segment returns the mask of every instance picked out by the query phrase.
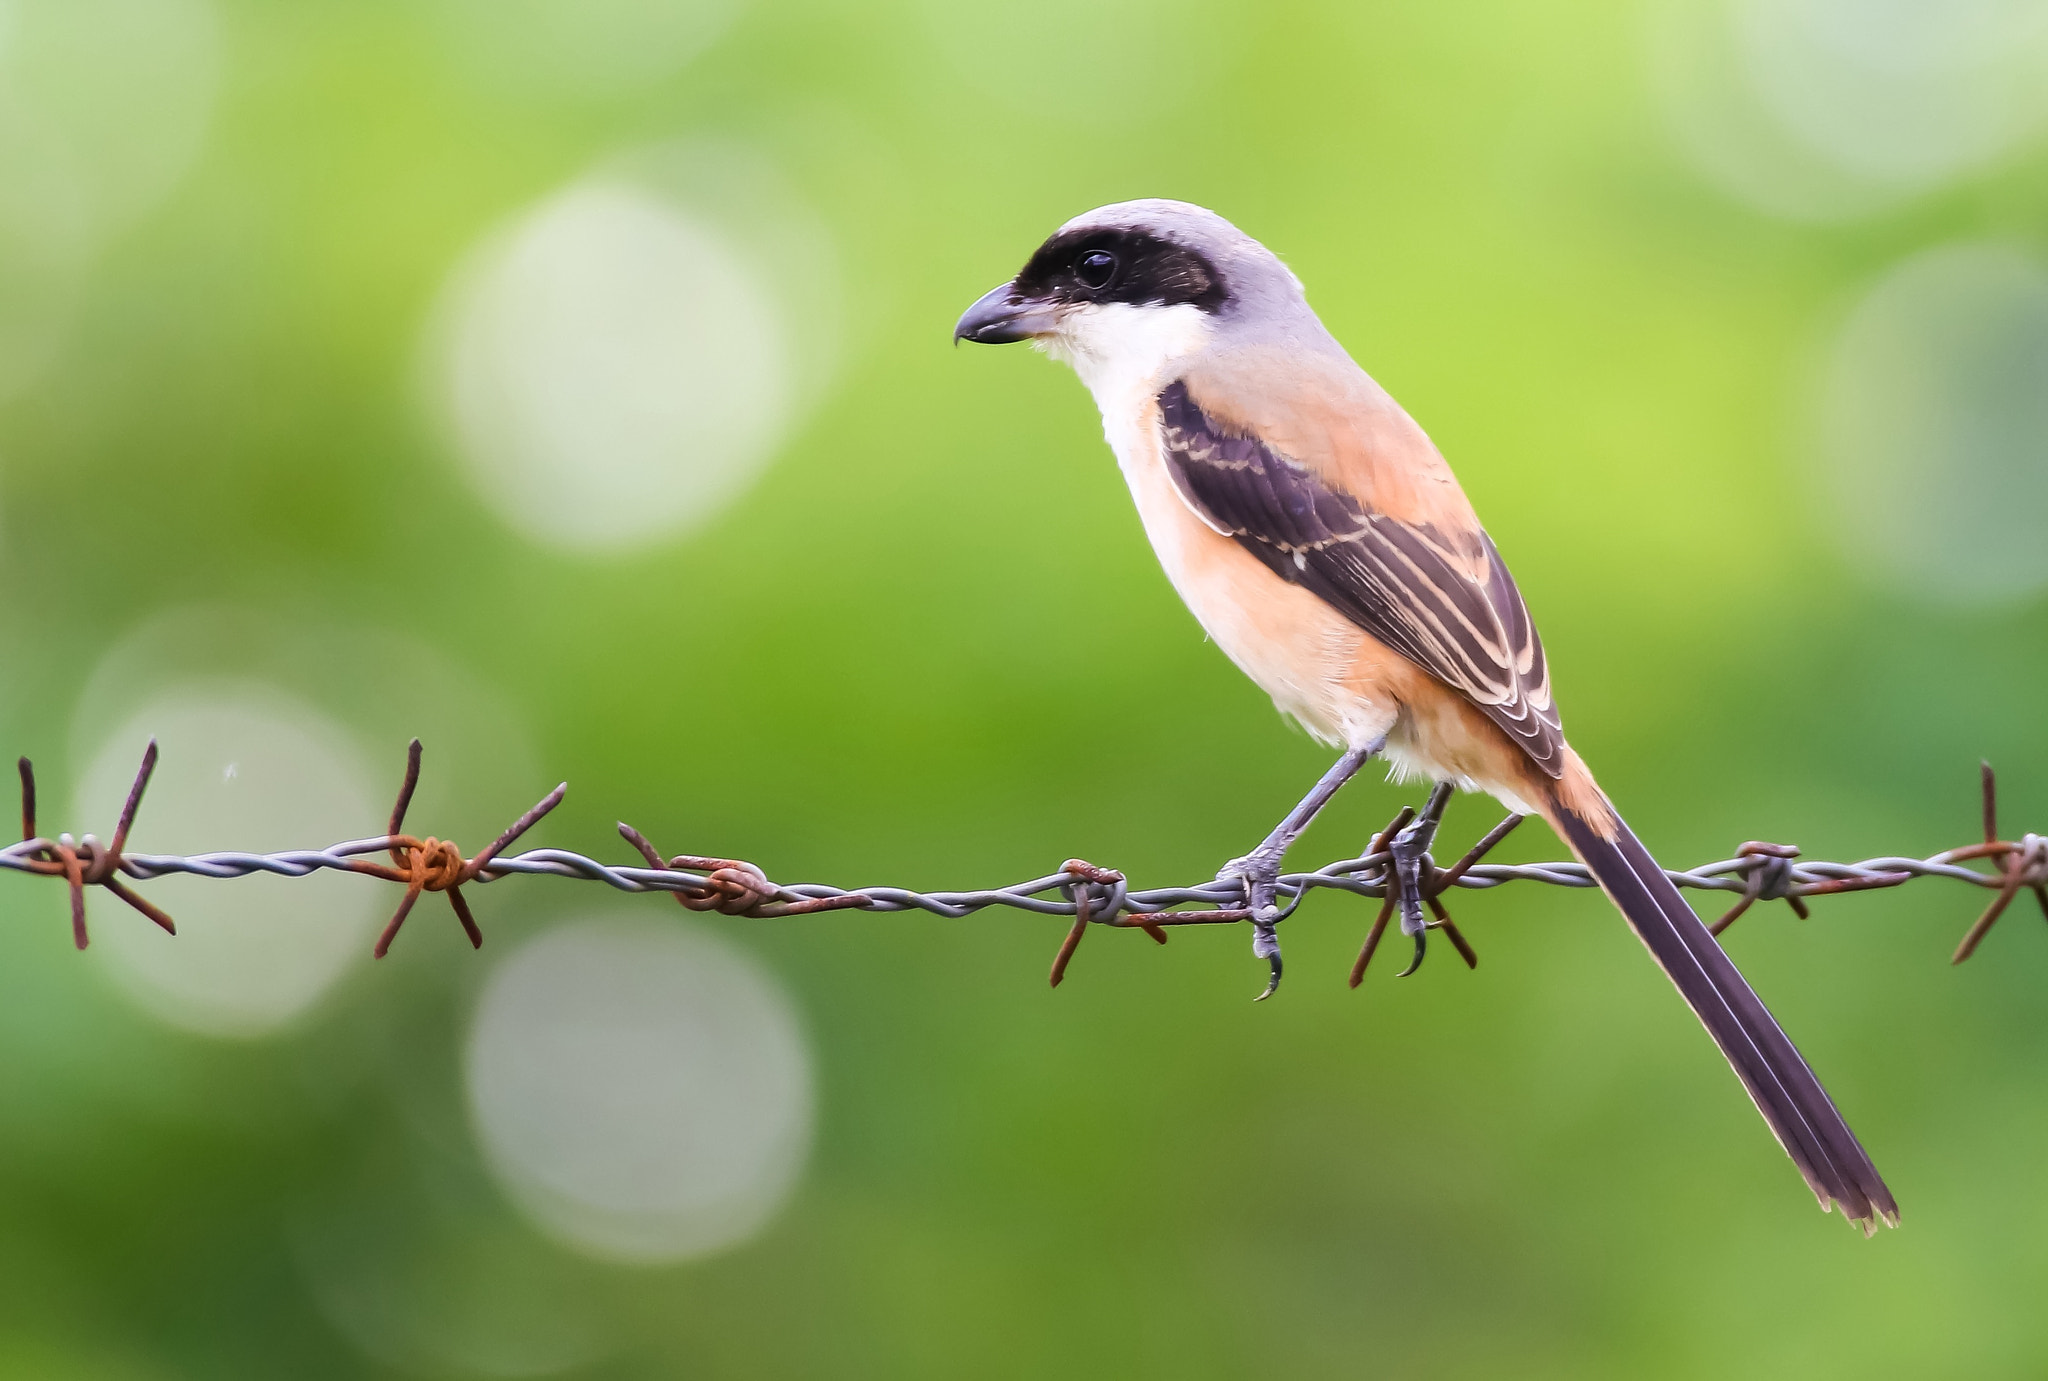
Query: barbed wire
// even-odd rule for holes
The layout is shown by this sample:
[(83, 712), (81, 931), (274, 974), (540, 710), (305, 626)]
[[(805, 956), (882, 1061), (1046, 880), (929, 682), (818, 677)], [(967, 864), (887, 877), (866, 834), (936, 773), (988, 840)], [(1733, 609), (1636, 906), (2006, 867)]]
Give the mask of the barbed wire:
[[(409, 745), (405, 776), (385, 834), (313, 849), (265, 853), (224, 851), (185, 856), (130, 853), (124, 849), (159, 754), (152, 738), (109, 843), (92, 836), (38, 836), (35, 777), (29, 759), (20, 758), (23, 840), (0, 850), (0, 868), (66, 880), (75, 946), (88, 947), (85, 890), (100, 886), (174, 936), (174, 920), (124, 883), (185, 874), (219, 880), (259, 875), (299, 878), (326, 871), (360, 874), (403, 885), (407, 890), (372, 951), (383, 958), (423, 893), (443, 892), (473, 948), (484, 939), (461, 888), (529, 875), (602, 883), (626, 893), (668, 893), (687, 909), (765, 920), (845, 908), (879, 912), (920, 911), (955, 919), (996, 907), (1074, 919), (1048, 975), (1057, 987), (1089, 925), (1142, 930), (1164, 945), (1169, 927), (1249, 922), (1243, 881), (1234, 875), (1186, 886), (1131, 889), (1123, 873), (1071, 858), (1057, 872), (997, 888), (926, 892), (889, 885), (847, 889), (821, 884), (776, 884), (753, 862), (702, 856), (661, 854), (638, 830), (622, 822), (617, 829), (647, 866), (609, 864), (572, 851), (544, 848), (506, 857), (504, 851), (562, 802), (568, 784), (558, 785), (479, 853), (466, 858), (452, 842), (407, 834), (403, 826), (421, 770), (421, 742)], [(1998, 892), (1955, 949), (1953, 964), (1967, 959), (2022, 889), (2031, 889), (2048, 917), (2048, 839), (2030, 832), (2013, 841), (1999, 838), (1995, 776), (1988, 762), (1981, 769), (1983, 840), (1923, 858), (1889, 856), (1848, 863), (1801, 860), (1795, 847), (1750, 840), (1731, 858), (1666, 873), (1678, 887), (1740, 894), (1732, 907), (1709, 927), (1717, 936), (1759, 901), (1784, 901), (1804, 920), (1809, 897), (1896, 887), (1919, 878), (1945, 878)], [(1470, 967), (1478, 956), (1442, 903), (1450, 889), (1487, 890), (1518, 881), (1584, 889), (1598, 885), (1578, 861), (1491, 865), (1482, 859), (1525, 818), (1511, 813), (1446, 869), (1428, 854), (1452, 790), (1438, 785), (1420, 810), (1405, 806), (1359, 855), (1278, 879), (1285, 920), (1317, 889), (1382, 900), (1349, 978), (1358, 987), (1402, 895), (1431, 912), (1427, 928), (1442, 931)], [(1420, 877), (1404, 883), (1388, 844), (1398, 836), (1423, 850)], [(1964, 865), (1988, 861), (1992, 873)]]

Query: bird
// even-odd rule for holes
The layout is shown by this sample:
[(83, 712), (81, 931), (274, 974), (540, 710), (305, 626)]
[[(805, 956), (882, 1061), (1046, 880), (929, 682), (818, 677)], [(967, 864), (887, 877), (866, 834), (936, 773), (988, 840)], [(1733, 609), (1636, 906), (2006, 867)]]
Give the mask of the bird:
[[(1513, 812), (1541, 815), (1588, 869), (1711, 1036), (1825, 1212), (1835, 1206), (1867, 1235), (1899, 1218), (1894, 1196), (1799, 1051), (1621, 816), (1564, 736), (1544, 649), (1522, 594), (1447, 463), (1427, 434), (1332, 336), (1283, 259), (1215, 212), (1187, 202), (1147, 198), (1100, 207), (1068, 221), (1043, 241), (1014, 276), (974, 301), (954, 326), (954, 343), (1028, 343), (1072, 367), (1091, 394), (1150, 543), (1175, 589), (1220, 650), (1314, 738), (1342, 752), (1334, 765), (1259, 845), (1218, 873), (1242, 889), (1258, 953), (1279, 977), (1277, 882), (1283, 854), (1339, 788), (1371, 758), (1384, 758), (1393, 774), (1490, 794)], [(1410, 884), (1401, 919), (1420, 960), (1426, 928)]]

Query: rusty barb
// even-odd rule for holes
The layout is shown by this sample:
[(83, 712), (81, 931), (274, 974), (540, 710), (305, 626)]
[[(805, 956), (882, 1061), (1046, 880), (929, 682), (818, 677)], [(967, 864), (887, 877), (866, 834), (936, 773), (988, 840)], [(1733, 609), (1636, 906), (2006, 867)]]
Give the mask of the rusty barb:
[(1737, 849), (1737, 859), (1752, 860), (1741, 900), (1709, 927), (1711, 933), (1719, 936), (1759, 900), (1784, 900), (1800, 920), (1810, 919), (1811, 913), (1804, 901), (1805, 897), (1896, 886), (1912, 879), (1912, 872), (1887, 872), (1806, 882), (1795, 882), (1792, 861), (1799, 857), (1799, 848), (1761, 841), (1747, 841)]
[(9, 851), (21, 854), (20, 870), (44, 876), (61, 876), (67, 880), (74, 946), (81, 951), (89, 946), (84, 891), (89, 886), (101, 886), (173, 936), (177, 934), (174, 922), (167, 914), (125, 886), (116, 875), (123, 865), (123, 851), (145, 790), (158, 760), (158, 743), (151, 739), (116, 825), (112, 841), (104, 846), (91, 833), (76, 841), (68, 832), (53, 840), (37, 836), (37, 792), (32, 762), (25, 756), (18, 759), (22, 806), (22, 844)]
[(461, 886), (476, 879), (502, 852), (560, 804), (567, 791), (567, 782), (561, 783), (507, 828), (494, 842), (472, 858), (465, 859), (454, 843), (429, 836), (423, 840), (403, 833), (405, 818), (418, 782), (422, 757), (422, 743), (416, 738), (409, 743), (406, 772), (391, 815), (385, 844), (392, 862), (390, 867), (361, 859), (351, 860), (350, 870), (404, 884), (408, 890), (373, 948), (373, 958), (384, 958), (416, 902), (425, 891), (445, 892), (456, 916), (473, 948), (482, 948), (483, 936), (461, 891)]
[(1988, 762), (1981, 763), (1983, 842), (1936, 856), (1951, 864), (1978, 858), (1993, 859), (1997, 868), (1997, 896), (1960, 942), (1950, 961), (1957, 965), (1968, 959), (2024, 886), (2031, 889), (2044, 915), (2048, 919), (2048, 839), (2030, 832), (2015, 842), (1998, 838), (1996, 784), (1993, 770)]
[[(746, 861), (680, 854), (665, 860), (647, 839), (633, 826), (620, 821), (616, 826), (622, 838), (634, 846), (654, 870), (678, 873), (679, 884), (671, 894), (687, 911), (714, 911), (730, 916), (765, 919), (807, 914), (821, 911), (870, 905), (870, 899), (856, 892), (797, 900), (783, 900), (782, 891), (755, 865)], [(698, 870), (706, 874), (698, 878), (683, 870)]]
[[(1349, 988), (1359, 987), (1397, 905), (1403, 909), (1403, 930), (1415, 940), (1414, 958), (1397, 977), (1407, 977), (1418, 969), (1424, 956), (1427, 929), (1441, 929), (1469, 968), (1477, 968), (1477, 954), (1458, 928), (1439, 898), (1443, 892), (1457, 883), (1527, 817), (1511, 813), (1489, 831), (1448, 869), (1437, 869), (1427, 850), (1439, 827), (1451, 793), (1450, 784), (1438, 784), (1420, 814), (1405, 805), (1381, 832), (1375, 835), (1362, 862), (1378, 860), (1383, 902), (1349, 974)], [(1392, 845), (1399, 839), (1407, 846), (1400, 851), (1415, 861), (1404, 868)], [(1427, 905), (1433, 919), (1425, 923), (1420, 920), (1418, 905)]]
[[(819, 884), (778, 885), (753, 863), (727, 858), (660, 854), (641, 832), (621, 822), (617, 829), (645, 866), (608, 864), (570, 851), (542, 848), (507, 857), (506, 851), (563, 800), (567, 784), (555, 788), (481, 852), (468, 858), (452, 842), (403, 832), (422, 763), (417, 739), (409, 747), (405, 776), (384, 835), (308, 850), (266, 854), (222, 852), (183, 856), (130, 853), (126, 846), (159, 752), (150, 742), (110, 841), (38, 836), (35, 777), (28, 759), (21, 759), (23, 840), (0, 849), (0, 868), (66, 881), (75, 945), (87, 946), (85, 890), (101, 886), (173, 936), (173, 920), (125, 884), (177, 873), (225, 880), (259, 873), (300, 878), (325, 869), (374, 877), (404, 886), (404, 897), (374, 946), (384, 956), (422, 894), (442, 891), (473, 947), (484, 939), (462, 888), (530, 874), (598, 882), (627, 893), (667, 892), (686, 910), (753, 919), (786, 918), (852, 907), (874, 912), (918, 911), (958, 919), (995, 906), (1066, 919), (1067, 927), (1048, 977), (1058, 987), (1091, 924), (1143, 931), (1161, 945), (1172, 927), (1245, 923), (1252, 919), (1240, 879), (1213, 879), (1190, 886), (1133, 890), (1122, 873), (1072, 858), (1053, 874), (993, 889), (927, 893), (886, 885), (850, 890)], [(1449, 889), (1484, 890), (1517, 881), (1587, 889), (1596, 885), (1579, 862), (1496, 864), (1483, 861), (1523, 817), (1508, 815), (1446, 869), (1430, 855), (1451, 791), (1440, 785), (1419, 810), (1406, 806), (1372, 838), (1364, 854), (1278, 879), (1283, 921), (1316, 889), (1346, 892), (1380, 903), (1349, 977), (1356, 988), (1396, 915), (1415, 952), (1403, 975), (1417, 971), (1431, 933), (1441, 934), (1472, 968), (1477, 954), (1443, 900)], [(1972, 954), (2022, 889), (2030, 889), (2048, 916), (2048, 839), (2031, 833), (2009, 841), (1998, 836), (1995, 777), (1987, 763), (1982, 769), (1982, 841), (1924, 858), (1886, 857), (1851, 863), (1804, 861), (1795, 847), (1750, 840), (1729, 859), (1667, 874), (1678, 887), (1734, 894), (1734, 903), (1711, 928), (1718, 935), (1760, 901), (1783, 901), (1804, 919), (1812, 897), (1895, 887), (1920, 877), (1945, 877), (1997, 893), (1953, 954), (1956, 964)]]
[[(1350, 974), (1350, 987), (1358, 987), (1397, 906), (1403, 910), (1403, 930), (1415, 939), (1415, 958), (1399, 977), (1413, 973), (1423, 960), (1426, 931), (1441, 930), (1470, 968), (1478, 966), (1477, 954), (1441, 902), (1441, 893), (1455, 885), (1525, 818), (1515, 813), (1500, 822), (1448, 869), (1437, 868), (1427, 850), (1438, 829), (1453, 789), (1440, 783), (1419, 814), (1412, 806), (1403, 808), (1374, 839), (1363, 857), (1332, 866), (1314, 879), (1341, 869), (1346, 876), (1344, 891), (1385, 898)], [(1060, 890), (1073, 902), (1075, 919), (1053, 961), (1049, 984), (1058, 987), (1090, 922), (1143, 930), (1160, 945), (1167, 943), (1166, 926), (1231, 924), (1251, 919), (1249, 908), (1222, 906), (1194, 911), (1136, 909), (1123, 914), (1132, 901), (1123, 874), (1076, 859), (1065, 862)], [(1285, 920), (1298, 909), (1315, 883), (1310, 879), (1282, 879), (1283, 890), (1293, 891), (1293, 899), (1278, 919)], [(1255, 1001), (1268, 999), (1279, 987), (1277, 971)], [(1424, 906), (1432, 919), (1421, 919)]]
[[(1350, 972), (1349, 987), (1359, 987), (1392, 919), (1399, 912), (1402, 931), (1414, 941), (1413, 959), (1396, 977), (1410, 976), (1422, 965), (1428, 932), (1441, 931), (1470, 969), (1478, 967), (1477, 953), (1450, 915), (1441, 897), (1452, 887), (1487, 888), (1515, 880), (1578, 887), (1596, 886), (1582, 864), (1482, 865), (1482, 860), (1527, 817), (1509, 813), (1448, 868), (1439, 868), (1428, 851), (1440, 827), (1452, 787), (1439, 783), (1420, 811), (1406, 805), (1372, 839), (1364, 854), (1308, 874), (1283, 876), (1279, 891), (1293, 898), (1279, 919), (1292, 915), (1313, 888), (1329, 886), (1382, 901)], [(1680, 887), (1739, 892), (1739, 900), (1708, 929), (1717, 937), (1758, 901), (1783, 900), (1801, 920), (1811, 918), (1805, 898), (1896, 887), (1921, 876), (1943, 876), (1998, 890), (1998, 895), (1957, 947), (1952, 963), (1967, 959), (2023, 887), (2030, 888), (2048, 917), (2048, 839), (2031, 833), (2014, 842), (1998, 838), (1995, 777), (1988, 762), (1981, 765), (1984, 841), (1923, 859), (1883, 858), (1854, 864), (1800, 863), (1797, 847), (1760, 841), (1744, 842), (1733, 859), (1667, 874)], [(1063, 881), (1059, 889), (1073, 901), (1075, 919), (1054, 960), (1049, 981), (1058, 987), (1089, 923), (1144, 929), (1163, 945), (1165, 926), (1248, 921), (1249, 910), (1225, 905), (1194, 911), (1145, 910), (1142, 904), (1165, 893), (1128, 893), (1121, 873), (1070, 859), (1062, 872), (1093, 887)], [(1218, 883), (1205, 889), (1178, 889), (1184, 901), (1212, 900)], [(1991, 876), (1961, 865), (1976, 859), (1990, 859), (1999, 870)], [(1277, 986), (1277, 974), (1257, 1000), (1271, 996)]]
[[(1980, 764), (1983, 841), (1919, 860), (1874, 860), (1853, 870), (1837, 865), (1810, 865), (1807, 871), (1793, 866), (1801, 851), (1794, 847), (1751, 840), (1738, 848), (1738, 859), (1749, 861), (1741, 899), (1709, 928), (1717, 937), (1759, 900), (1784, 900), (1801, 920), (1810, 918), (1804, 897), (1899, 886), (1917, 876), (1957, 876), (1997, 890), (1997, 896), (1960, 942), (1950, 961), (1957, 965), (1970, 957), (2022, 888), (2031, 889), (2048, 919), (2048, 840), (2029, 832), (2016, 842), (1998, 838), (1996, 776), (1988, 762)], [(1998, 871), (1988, 876), (1959, 866), (1977, 859), (1991, 860)], [(1812, 871), (1838, 874), (1814, 877)]]

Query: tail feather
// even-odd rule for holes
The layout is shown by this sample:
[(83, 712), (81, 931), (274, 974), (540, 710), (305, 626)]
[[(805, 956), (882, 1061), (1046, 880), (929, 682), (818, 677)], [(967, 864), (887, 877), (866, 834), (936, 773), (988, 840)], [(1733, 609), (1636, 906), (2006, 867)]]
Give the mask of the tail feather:
[(1891, 1193), (1802, 1056), (1651, 855), (1617, 816), (1596, 825), (1554, 799), (1545, 813), (1619, 909), (1706, 1028), (1825, 1210), (1833, 1204), (1868, 1233), (1880, 1222), (1896, 1226), (1898, 1210)]

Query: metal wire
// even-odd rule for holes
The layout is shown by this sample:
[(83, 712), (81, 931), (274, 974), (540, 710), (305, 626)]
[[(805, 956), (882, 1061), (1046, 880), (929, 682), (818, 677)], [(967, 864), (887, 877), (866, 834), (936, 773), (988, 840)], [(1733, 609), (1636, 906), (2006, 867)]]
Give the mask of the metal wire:
[[(845, 897), (877, 913), (917, 910), (958, 919), (992, 907), (1006, 907), (1043, 915), (1074, 916), (1077, 907), (1071, 898), (1038, 895), (1074, 886), (1075, 877), (1063, 871), (997, 888), (925, 892), (887, 885), (848, 889), (811, 883), (775, 886), (774, 896), (791, 901)], [(123, 853), (118, 872), (144, 881), (179, 874), (223, 880), (261, 874), (298, 878), (324, 870), (354, 872), (357, 858), (389, 850), (400, 837), (382, 836), (333, 844), (324, 849), (259, 854), (227, 850), (189, 856)], [(548, 876), (602, 882), (622, 892), (702, 893), (706, 877), (689, 871), (613, 865), (570, 851), (545, 848), (495, 860), (480, 870), (477, 881), (487, 883), (514, 876)], [(1763, 899), (1807, 895), (1827, 883), (1853, 879), (1893, 887), (1895, 875), (1948, 878), (1997, 889), (2003, 879), (1953, 863), (1944, 852), (1924, 859), (1890, 856), (1849, 863), (1814, 861), (1795, 863), (1787, 874), (1790, 886)], [(1280, 877), (1279, 894), (1289, 900), (1317, 887), (1378, 899), (1388, 892), (1382, 873), (1391, 856), (1384, 850)], [(1535, 882), (1571, 888), (1596, 887), (1583, 863), (1569, 861), (1520, 864), (1477, 864), (1449, 885), (1470, 890), (1488, 890), (1510, 882)], [(1136, 915), (1194, 903), (1222, 906), (1242, 900), (1238, 882), (1209, 882), (1187, 886), (1114, 891), (1118, 912)], [(1741, 893), (1761, 859), (1738, 857), (1665, 872), (1679, 887)], [(32, 873), (40, 841), (30, 840), (0, 849), (0, 868)], [(1106, 896), (1092, 906), (1096, 923), (1110, 922)]]
[[(997, 907), (1077, 920), (1051, 975), (1056, 985), (1082, 933), (1089, 924), (1145, 930), (1163, 944), (1165, 927), (1247, 921), (1242, 881), (1234, 877), (1171, 887), (1131, 889), (1122, 874), (1074, 859), (1052, 873), (996, 888), (926, 892), (891, 885), (846, 889), (824, 884), (775, 884), (751, 862), (684, 855), (665, 858), (632, 826), (618, 828), (647, 866), (611, 864), (571, 851), (543, 847), (507, 857), (502, 851), (560, 802), (567, 786), (558, 787), (473, 859), (441, 840), (404, 834), (403, 821), (419, 774), (420, 746), (415, 739), (388, 834), (318, 848), (261, 854), (227, 850), (188, 856), (126, 853), (124, 845), (157, 756), (152, 740), (110, 845), (65, 834), (50, 839), (36, 834), (34, 777), (27, 759), (21, 760), (24, 840), (0, 850), (0, 868), (67, 879), (76, 943), (85, 947), (84, 890), (101, 885), (175, 934), (170, 918), (119, 882), (185, 875), (221, 880), (260, 874), (296, 878), (324, 871), (365, 874), (406, 885), (407, 895), (377, 944), (381, 958), (421, 893), (445, 891), (473, 944), (483, 943), (459, 888), (536, 875), (597, 882), (627, 893), (670, 893), (688, 908), (763, 919), (848, 907), (873, 912), (921, 911), (954, 919)], [(1967, 957), (2019, 890), (2030, 887), (2048, 915), (2048, 840), (2030, 833), (2013, 842), (1997, 835), (1995, 781), (1988, 763), (1982, 769), (1985, 840), (1922, 858), (1883, 856), (1850, 863), (1800, 860), (1790, 846), (1751, 841), (1730, 858), (1666, 873), (1678, 887), (1738, 894), (1740, 900), (1712, 927), (1717, 934), (1757, 901), (1785, 900), (1803, 917), (1805, 897), (1895, 887), (1917, 878), (1944, 878), (1998, 891), (1999, 896), (1957, 949), (1956, 963)], [(1361, 977), (1400, 885), (1387, 843), (1400, 831), (1432, 839), (1450, 792), (1442, 786), (1419, 812), (1405, 808), (1362, 854), (1278, 879), (1288, 915), (1314, 890), (1338, 891), (1387, 902), (1353, 974)], [(1470, 964), (1477, 961), (1441, 904), (1440, 895), (1453, 887), (1481, 892), (1519, 881), (1585, 889), (1597, 885), (1580, 862), (1489, 864), (1480, 860), (1522, 817), (1511, 815), (1448, 869), (1425, 854), (1418, 894)], [(1987, 873), (1964, 865), (1987, 859), (1997, 871)], [(369, 861), (381, 852), (392, 865)]]

